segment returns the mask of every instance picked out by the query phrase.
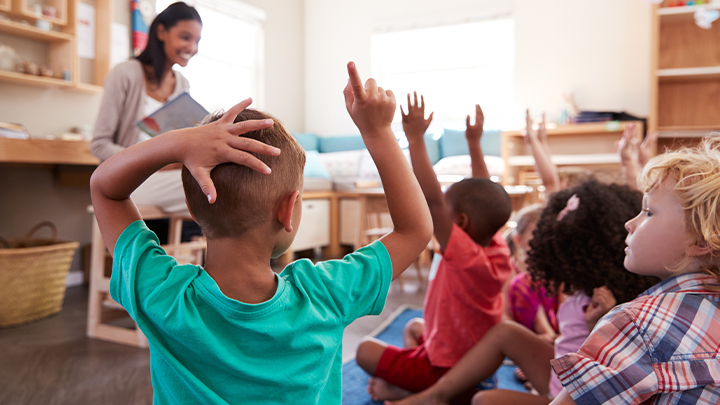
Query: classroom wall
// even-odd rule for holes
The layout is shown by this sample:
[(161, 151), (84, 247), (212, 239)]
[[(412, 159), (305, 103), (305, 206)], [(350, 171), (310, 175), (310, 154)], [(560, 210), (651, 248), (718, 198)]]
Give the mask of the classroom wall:
[[(562, 107), (561, 91), (574, 91), (580, 108), (591, 110), (623, 110), (642, 116), (648, 113), (650, 58), (650, 6), (646, 0), (542, 0), (447, 0), (440, 2), (432, 0), (368, 0), (361, 2), (346, 0), (305, 0), (306, 49), (306, 69), (305, 124), (308, 131), (328, 136), (358, 132), (346, 112), (342, 99), (342, 90), (347, 80), (345, 65), (350, 59), (355, 61), (364, 79), (370, 74), (370, 39), (375, 30), (394, 26), (401, 28), (424, 27), (474, 21), (498, 15), (509, 15), (514, 19), (516, 44), (515, 87), (518, 121), (522, 122), (522, 110), (527, 107), (537, 112), (546, 110), (552, 119)], [(467, 39), (468, 50), (472, 52), (472, 39)]]

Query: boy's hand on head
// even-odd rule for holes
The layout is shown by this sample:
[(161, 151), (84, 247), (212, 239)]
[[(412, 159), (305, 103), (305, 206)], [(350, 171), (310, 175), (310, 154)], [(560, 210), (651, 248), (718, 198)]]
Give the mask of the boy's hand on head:
[(414, 92), (414, 105), (413, 105), (410, 94), (407, 95), (407, 114), (403, 109), (402, 105), (400, 106), (402, 118), (403, 129), (408, 140), (423, 137), (432, 120), (434, 112), (430, 113), (429, 117), (425, 120), (425, 107), (424, 98), (421, 94), (420, 102), (418, 102), (417, 92)]
[(367, 80), (364, 87), (354, 62), (349, 62), (347, 66), (349, 77), (348, 83), (343, 92), (347, 109), (353, 121), (360, 131), (364, 139), (370, 135), (376, 134), (379, 130), (384, 128), (389, 130), (394, 116), (396, 104), (395, 98), (393, 92), (389, 90), (385, 91), (382, 87), (378, 87), (376, 81), (371, 78)]
[(209, 124), (197, 127), (178, 130), (178, 160), (186, 166), (198, 183), (211, 204), (215, 202), (217, 197), (215, 188), (210, 175), (212, 169), (221, 164), (230, 162), (249, 167), (263, 174), (270, 174), (270, 168), (248, 151), (266, 155), (276, 156), (280, 154), (280, 149), (265, 144), (256, 140), (238, 136), (256, 130), (272, 127), (273, 120), (251, 120), (234, 123), (235, 117), (251, 104), (252, 100), (248, 98), (227, 111), (222, 118)]
[(610, 290), (605, 286), (594, 289), (590, 304), (588, 306), (585, 312), (585, 319), (588, 324), (594, 326), (598, 320), (613, 308), (618, 303)]
[(466, 121), (466, 139), (470, 142), (480, 142), (483, 133), (484, 119), (484, 114), (479, 104), (475, 104), (475, 124), (473, 125), (470, 124), (471, 120), (471, 116), (467, 114)]

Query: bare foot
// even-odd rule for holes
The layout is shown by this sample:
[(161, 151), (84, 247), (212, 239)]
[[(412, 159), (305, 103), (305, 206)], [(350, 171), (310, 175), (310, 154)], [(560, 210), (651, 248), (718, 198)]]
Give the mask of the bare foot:
[(401, 400), (397, 401), (385, 401), (384, 405), (446, 405), (450, 402), (444, 401), (439, 398), (430, 390), (426, 390), (407, 397)]
[(383, 379), (375, 377), (371, 377), (368, 382), (368, 392), (373, 400), (377, 401), (402, 399), (410, 395), (410, 392), (388, 383)]

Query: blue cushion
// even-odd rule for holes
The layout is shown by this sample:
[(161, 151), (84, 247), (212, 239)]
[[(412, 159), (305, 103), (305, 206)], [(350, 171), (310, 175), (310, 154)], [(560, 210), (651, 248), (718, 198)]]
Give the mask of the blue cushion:
[(304, 169), (304, 177), (317, 177), (321, 178), (330, 179), (331, 176), (327, 169), (319, 157), (319, 152), (315, 150), (306, 152), (306, 161)]
[(293, 133), (293, 135), (301, 146), (305, 151), (317, 151), (319, 148), (319, 143), (318, 138), (315, 134), (305, 133)]
[[(464, 130), (444, 129), (443, 133), (439, 140), (440, 152), (442, 158), (451, 156), (464, 155), (470, 154)], [(482, 133), (481, 144), (484, 155), (489, 156), (501, 156), (501, 131), (495, 130), (487, 130)]]
[[(425, 143), (427, 152), (432, 164), (434, 164), (441, 159), (439, 140), (439, 134), (431, 132), (427, 132), (424, 136)], [(408, 145), (408, 142), (404, 132), (399, 132), (395, 134), (398, 138), (400, 146), (404, 149), (407, 149)]]
[(360, 134), (357, 135), (325, 137), (319, 137), (319, 152), (324, 153), (366, 149), (365, 145)]

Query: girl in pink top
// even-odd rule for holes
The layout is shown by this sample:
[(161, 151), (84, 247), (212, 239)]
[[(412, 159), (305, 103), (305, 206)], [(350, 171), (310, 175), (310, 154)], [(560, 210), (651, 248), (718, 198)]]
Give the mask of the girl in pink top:
[(563, 298), (557, 313), (560, 335), (554, 346), (517, 322), (506, 321), (492, 328), (457, 364), (429, 389), (392, 404), (447, 404), (459, 394), (490, 377), (508, 357), (520, 366), (540, 395), (499, 389), (478, 392), (473, 398), (473, 405), (495, 403), (547, 404), (563, 387), (551, 381), (552, 374), (550, 360), (560, 355), (578, 350), (598, 320), (618, 302), (629, 301), (656, 282), (655, 278), (635, 275), (624, 270), (625, 222), (640, 210), (642, 198), (640, 193), (623, 186), (588, 181), (577, 187), (553, 194), (543, 212), (534, 233), (527, 262), (532, 279), (539, 282), (551, 293), (560, 293)]

